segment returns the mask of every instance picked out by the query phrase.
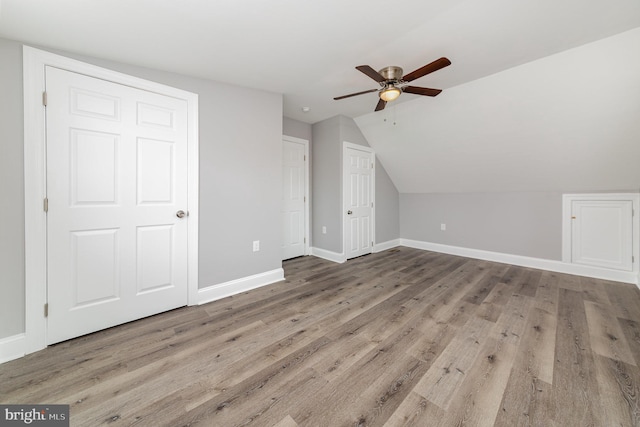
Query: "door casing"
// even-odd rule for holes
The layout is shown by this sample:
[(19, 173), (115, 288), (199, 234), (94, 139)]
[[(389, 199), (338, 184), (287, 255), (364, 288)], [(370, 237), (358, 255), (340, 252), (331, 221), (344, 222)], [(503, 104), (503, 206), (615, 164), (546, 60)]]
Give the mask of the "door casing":
[(304, 205), (304, 219), (305, 223), (304, 228), (304, 234), (305, 238), (304, 247), (304, 255), (308, 255), (310, 252), (310, 208), (311, 199), (310, 190), (310, 181), (309, 166), (310, 162), (309, 153), (309, 141), (304, 139), (285, 135), (282, 136), (283, 142), (286, 141), (304, 145), (304, 151), (305, 160), (304, 165), (304, 178), (305, 182), (304, 187), (304, 196), (306, 201)]
[(198, 280), (198, 176), (198, 95), (193, 93), (110, 70), (30, 47), (23, 46), (24, 111), (24, 163), (25, 197), (25, 353), (31, 353), (46, 347), (46, 328), (45, 305), (47, 301), (47, 256), (46, 243), (47, 229), (46, 214), (43, 206), (46, 195), (46, 137), (44, 104), (45, 80), (45, 66), (50, 66), (181, 99), (187, 101), (188, 129), (188, 177), (187, 204), (189, 213), (188, 234), (188, 305), (197, 304)]

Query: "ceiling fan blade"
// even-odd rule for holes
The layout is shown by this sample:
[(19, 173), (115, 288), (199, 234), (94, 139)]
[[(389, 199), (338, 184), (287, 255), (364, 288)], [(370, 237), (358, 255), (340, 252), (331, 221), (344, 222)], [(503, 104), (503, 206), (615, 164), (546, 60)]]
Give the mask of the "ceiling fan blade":
[(381, 75), (378, 72), (368, 65), (360, 65), (362, 66), (357, 66), (356, 69), (360, 71), (374, 80), (380, 83), (385, 81), (385, 78)]
[(436, 89), (420, 87), (412, 86), (407, 86), (403, 88), (403, 92), (434, 97), (441, 93), (443, 91), (440, 89)]
[(354, 93), (332, 98), (335, 100), (339, 100), (344, 99), (350, 97), (357, 96), (363, 94), (374, 92), (378, 91), (380, 89), (370, 89), (372, 90), (368, 90), (360, 92)]
[(374, 111), (379, 111), (384, 109), (385, 107), (387, 102), (382, 99), (379, 99), (379, 100)]
[(442, 57), (404, 76), (402, 79), (407, 82), (410, 82), (414, 80), (443, 68), (451, 64), (450, 60), (444, 57)]

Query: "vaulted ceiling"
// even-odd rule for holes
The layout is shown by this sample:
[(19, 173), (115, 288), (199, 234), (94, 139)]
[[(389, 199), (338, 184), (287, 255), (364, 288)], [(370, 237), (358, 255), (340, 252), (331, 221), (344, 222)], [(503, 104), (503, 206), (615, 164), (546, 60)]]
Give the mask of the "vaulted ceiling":
[(448, 89), (431, 102), (415, 99), (376, 113), (369, 113), (354, 119), (401, 193), (415, 193), (547, 191), (578, 192), (640, 190), (640, 47), (640, 28), (553, 55)]
[[(581, 46), (640, 27), (640, 2), (636, 0), (402, 0), (393, 2), (377, 0), (182, 0), (0, 0), (0, 36), (31, 44), (283, 94), (285, 116), (311, 124), (339, 114), (355, 118), (401, 192), (464, 191), (496, 191), (616, 188), (638, 181), (635, 174), (605, 182), (583, 180), (606, 148), (591, 140), (578, 176), (557, 181), (567, 156), (584, 148), (577, 140), (561, 149), (557, 157), (546, 161), (544, 155), (571, 138), (571, 129), (590, 116), (577, 114), (595, 107), (587, 91), (606, 91), (613, 86), (612, 96), (624, 96), (625, 89), (618, 84), (629, 74), (604, 61), (619, 61), (625, 53), (590, 57), (610, 50), (608, 46), (580, 51)], [(412, 82), (416, 85), (445, 89), (436, 99), (405, 94), (380, 113), (371, 113), (378, 99), (375, 92), (335, 102), (334, 96), (376, 88), (375, 82), (353, 68), (366, 63), (376, 69), (395, 64), (409, 72), (444, 55), (453, 65)], [(622, 151), (607, 164), (606, 171), (628, 166), (622, 159), (637, 154), (624, 137), (617, 142)], [(549, 179), (528, 180), (523, 174), (544, 171), (550, 167)], [(623, 104), (623, 119), (638, 112), (634, 102)], [(638, 138), (638, 127), (626, 122), (623, 134)], [(638, 50), (631, 51), (631, 70), (637, 64)], [(596, 128), (592, 125), (575, 136), (592, 135)], [(640, 99), (636, 85), (626, 95)], [(617, 126), (616, 117), (608, 117), (606, 127)], [(559, 101), (554, 98), (558, 91), (569, 91)], [(615, 100), (605, 99), (606, 105), (616, 105)], [(566, 52), (571, 51), (580, 52), (575, 58)], [(538, 125), (546, 127), (544, 133), (536, 130)], [(530, 129), (524, 137), (518, 129)], [(576, 110), (576, 116), (564, 114)]]

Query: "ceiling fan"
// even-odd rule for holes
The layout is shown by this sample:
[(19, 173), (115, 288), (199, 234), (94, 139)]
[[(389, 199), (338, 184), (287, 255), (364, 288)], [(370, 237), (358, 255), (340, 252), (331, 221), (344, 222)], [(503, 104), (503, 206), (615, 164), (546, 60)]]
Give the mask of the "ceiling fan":
[(437, 96), (442, 90), (407, 85), (412, 81), (450, 65), (451, 63), (449, 59), (442, 57), (412, 72), (402, 76), (403, 68), (396, 66), (389, 66), (377, 71), (368, 65), (363, 65), (354, 67), (380, 84), (381, 88), (368, 90), (341, 96), (333, 98), (339, 100), (355, 96), (377, 91), (380, 98), (376, 106), (375, 111), (379, 111), (385, 108), (387, 102), (395, 100), (404, 92), (420, 95), (429, 96)]

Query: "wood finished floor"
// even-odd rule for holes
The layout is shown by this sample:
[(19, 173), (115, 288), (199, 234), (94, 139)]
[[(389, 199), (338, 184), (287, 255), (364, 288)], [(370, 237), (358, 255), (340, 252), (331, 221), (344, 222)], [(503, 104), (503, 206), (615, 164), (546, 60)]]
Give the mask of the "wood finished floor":
[(469, 259), (402, 247), (356, 259), (340, 265), (309, 256), (284, 262), (286, 281), (202, 306), (179, 309), (52, 346), (40, 352), (0, 365), (0, 403), (54, 403), (71, 404), (71, 426), (415, 426), (640, 426), (640, 293), (635, 286)]

